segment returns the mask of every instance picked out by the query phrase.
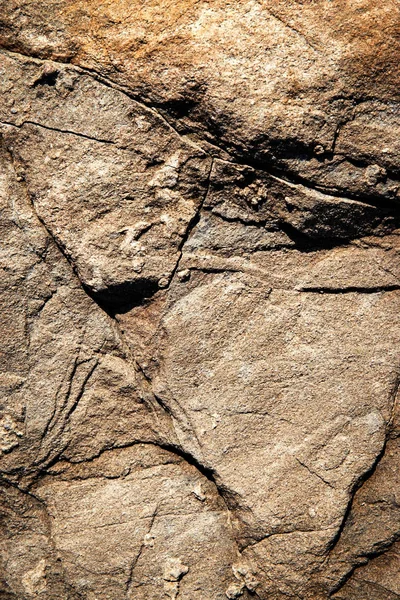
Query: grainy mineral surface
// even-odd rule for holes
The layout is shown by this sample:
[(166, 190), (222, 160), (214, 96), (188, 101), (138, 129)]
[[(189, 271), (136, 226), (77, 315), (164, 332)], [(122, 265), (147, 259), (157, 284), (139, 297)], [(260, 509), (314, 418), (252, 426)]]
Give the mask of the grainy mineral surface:
[(0, 600), (328, 600), (391, 600), (400, 599), (400, 110), (400, 6), (397, 0), (0, 0), (0, 268)]

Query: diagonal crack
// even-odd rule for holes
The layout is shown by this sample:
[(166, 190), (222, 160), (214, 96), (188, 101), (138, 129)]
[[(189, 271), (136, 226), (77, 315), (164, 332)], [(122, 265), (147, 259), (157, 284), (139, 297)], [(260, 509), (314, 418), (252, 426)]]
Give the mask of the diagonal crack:
[(18, 129), (22, 129), (26, 125), (31, 125), (40, 128), (59, 133), (68, 134), (76, 136), (85, 139), (105, 144), (115, 145), (117, 143), (115, 141), (106, 139), (98, 138), (85, 134), (71, 130), (54, 127), (45, 124), (30, 120), (27, 120), (17, 124), (16, 123), (5, 121), (1, 121), (0, 125), (4, 125), (14, 127)]
[(201, 213), (204, 205), (206, 201), (210, 190), (211, 184), (211, 180), (214, 163), (214, 158), (211, 158), (211, 162), (207, 180), (206, 190), (202, 200), (198, 207), (196, 212), (188, 224), (188, 225), (179, 245), (178, 252), (179, 250), (179, 257), (174, 268), (171, 273), (168, 285), (169, 288), (173, 280), (175, 275), (179, 269), (179, 266), (183, 256), (184, 247), (190, 236), (192, 232), (198, 223), (200, 219)]
[(139, 550), (130, 567), (128, 579), (126, 585), (126, 594), (129, 595), (132, 587), (133, 582), (133, 578), (135, 569), (146, 546), (145, 538), (150, 535), (156, 519), (158, 513), (159, 505), (157, 504), (151, 516), (149, 526)]
[(311, 469), (308, 465), (303, 462), (297, 457), (295, 455), (295, 460), (312, 475), (316, 477), (325, 484), (329, 486), (330, 488), (335, 489), (335, 486), (334, 486), (328, 481), (315, 471)]
[(69, 419), (73, 413), (77, 408), (80, 401), (85, 391), (85, 388), (92, 376), (99, 364), (99, 360), (95, 360), (93, 364), (89, 369), (84, 378), (81, 384), (80, 389), (77, 394), (73, 402), (67, 412), (65, 418), (65, 422)]
[(266, 11), (276, 20), (280, 23), (287, 29), (288, 29), (294, 33), (304, 41), (311, 49), (320, 54), (322, 53), (321, 49), (314, 45), (309, 39), (306, 35), (292, 25), (288, 23), (273, 11), (272, 11), (270, 7), (265, 7)]

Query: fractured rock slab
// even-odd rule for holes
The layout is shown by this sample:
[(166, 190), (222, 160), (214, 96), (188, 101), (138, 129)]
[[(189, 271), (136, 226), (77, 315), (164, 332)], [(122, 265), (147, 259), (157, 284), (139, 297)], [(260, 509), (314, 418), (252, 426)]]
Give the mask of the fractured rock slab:
[(0, 597), (9, 600), (155, 600), (292, 599), (311, 600), (393, 600), (399, 597), (399, 455), (400, 237), (398, 4), (391, 0), (305, 3), (294, 0), (197, 1), (0, 0), (0, 228), (1, 232), (0, 391)]

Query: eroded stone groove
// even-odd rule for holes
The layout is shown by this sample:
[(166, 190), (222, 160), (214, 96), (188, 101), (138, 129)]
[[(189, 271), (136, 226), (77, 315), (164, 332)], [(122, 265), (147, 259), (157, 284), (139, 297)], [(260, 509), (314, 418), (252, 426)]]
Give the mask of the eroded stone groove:
[(399, 560), (400, 511), (398, 394), (400, 325), (399, 207), (398, 6), (392, 0), (310, 4), (248, 0), (242, 3), (191, 1), (112, 2), (3, 0), (0, 4), (1, 264), (0, 482), (1, 486), (0, 596), (8, 599), (95, 600), (141, 599), (210, 600), (243, 598), (321, 600), (390, 600), (400, 597)]

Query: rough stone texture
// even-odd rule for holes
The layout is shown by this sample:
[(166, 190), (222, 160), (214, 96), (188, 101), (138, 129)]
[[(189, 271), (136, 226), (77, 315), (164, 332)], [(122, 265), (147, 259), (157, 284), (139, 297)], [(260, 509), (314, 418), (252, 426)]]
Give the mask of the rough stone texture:
[(400, 131), (399, 92), (400, 8), (396, 0), (246, 0), (242, 1), (0, 0), (0, 220), (1, 236), (0, 389), (0, 600), (220, 600), (224, 599), (393, 600), (400, 597), (400, 355)]

